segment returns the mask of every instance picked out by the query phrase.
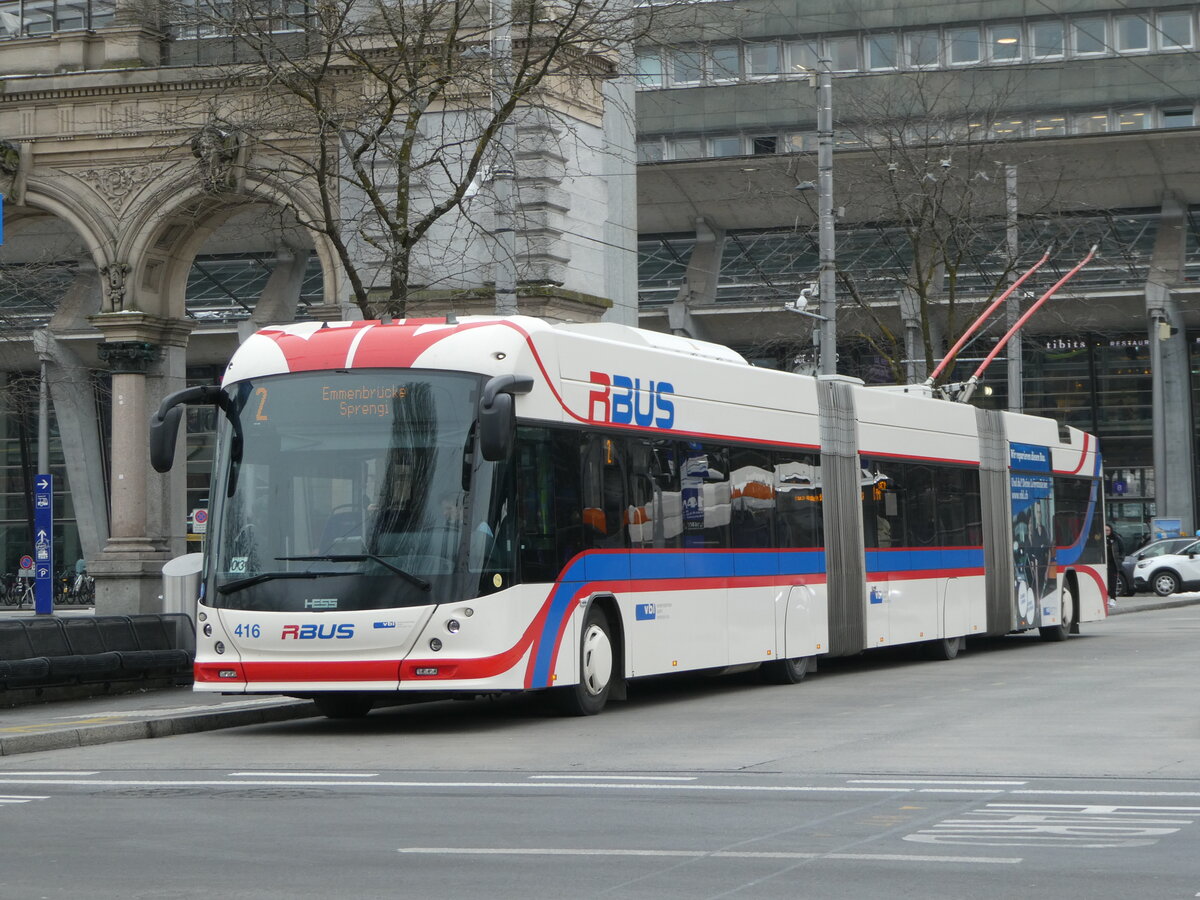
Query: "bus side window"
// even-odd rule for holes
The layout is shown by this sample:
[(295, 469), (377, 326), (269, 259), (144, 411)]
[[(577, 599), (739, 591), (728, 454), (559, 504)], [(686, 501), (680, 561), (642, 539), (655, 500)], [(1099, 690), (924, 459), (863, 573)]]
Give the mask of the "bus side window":
[(581, 511), (580, 466), (581, 441), (576, 431), (520, 426), (517, 439), (517, 460), (520, 536), (521, 579), (525, 582), (553, 582), (567, 563), (585, 548)]
[(585, 540), (591, 549), (612, 549), (625, 547), (624, 519), (626, 510), (625, 471), (625, 453), (622, 439), (598, 435), (588, 435), (585, 439), (585, 446), (582, 463), (583, 498), (582, 519)]
[(769, 548), (774, 546), (775, 492), (774, 464), (770, 453), (746, 448), (733, 448), (729, 453), (731, 506), (731, 539), (733, 548)]
[(815, 453), (781, 453), (775, 455), (776, 535), (777, 546), (781, 548), (808, 549), (824, 546), (822, 504), (821, 473), (819, 458)]

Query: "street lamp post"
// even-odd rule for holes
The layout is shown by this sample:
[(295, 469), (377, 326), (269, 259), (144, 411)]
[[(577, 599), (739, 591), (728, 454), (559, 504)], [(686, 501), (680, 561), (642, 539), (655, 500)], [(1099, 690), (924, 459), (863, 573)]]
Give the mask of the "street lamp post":
[(835, 285), (836, 281), (833, 194), (833, 129), (831, 60), (825, 56), (818, 61), (817, 82), (817, 124), (818, 136), (817, 159), (819, 270), (820, 345), (819, 370), (823, 376), (837, 373), (837, 343)]

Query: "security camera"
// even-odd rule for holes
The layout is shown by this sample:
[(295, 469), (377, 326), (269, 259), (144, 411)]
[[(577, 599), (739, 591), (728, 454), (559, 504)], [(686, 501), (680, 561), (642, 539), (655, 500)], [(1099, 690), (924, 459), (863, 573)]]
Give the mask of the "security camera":
[(943, 169), (947, 169), (951, 167), (952, 163), (951, 159), (942, 159), (940, 164)]

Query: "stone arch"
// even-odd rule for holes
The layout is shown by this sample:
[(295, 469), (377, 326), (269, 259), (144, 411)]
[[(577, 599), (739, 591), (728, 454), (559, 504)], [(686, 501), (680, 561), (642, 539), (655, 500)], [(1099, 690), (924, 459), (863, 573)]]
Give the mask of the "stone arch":
[[(187, 279), (195, 256), (216, 231), (238, 213), (256, 207), (288, 213), (298, 207), (306, 219), (317, 215), (304, 196), (276, 185), (266, 179), (249, 176), (240, 193), (214, 193), (205, 189), (194, 177), (174, 178), (153, 192), (139, 206), (132, 224), (121, 237), (115, 257), (129, 265), (129, 289), (125, 307), (165, 318), (183, 318)], [(296, 227), (306, 234), (322, 266), (324, 295), (327, 303), (335, 302), (340, 266), (327, 238), (296, 223)]]

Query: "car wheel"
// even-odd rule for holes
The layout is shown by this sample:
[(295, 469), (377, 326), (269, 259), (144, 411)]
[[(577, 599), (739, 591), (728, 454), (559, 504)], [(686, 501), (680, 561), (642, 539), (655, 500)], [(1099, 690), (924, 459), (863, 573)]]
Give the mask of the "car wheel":
[(1156, 594), (1161, 597), (1166, 597), (1179, 591), (1180, 587), (1180, 582), (1179, 578), (1175, 573), (1168, 570), (1162, 570), (1153, 575), (1150, 582)]
[(1133, 596), (1134, 592), (1125, 574), (1122, 572), (1117, 575), (1117, 594), (1122, 597)]

